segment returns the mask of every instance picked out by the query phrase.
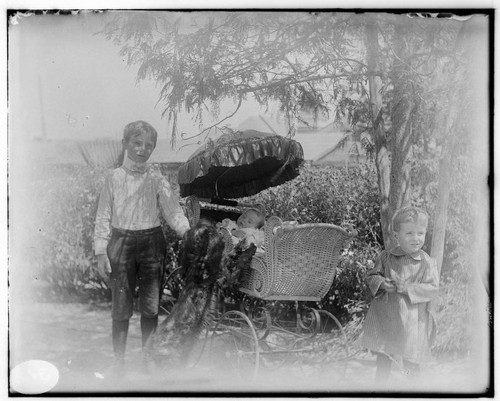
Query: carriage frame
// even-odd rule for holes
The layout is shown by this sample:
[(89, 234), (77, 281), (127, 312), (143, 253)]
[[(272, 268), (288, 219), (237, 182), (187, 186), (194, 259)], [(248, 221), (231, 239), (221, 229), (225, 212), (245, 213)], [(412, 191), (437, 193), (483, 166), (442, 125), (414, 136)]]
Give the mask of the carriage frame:
[[(211, 367), (245, 378), (255, 379), (262, 370), (277, 369), (283, 366), (299, 366), (302, 372), (305, 365), (330, 365), (339, 376), (344, 376), (349, 353), (349, 348), (345, 332), (339, 320), (331, 313), (318, 307), (333, 284), (340, 257), (356, 234), (355, 230), (325, 223), (288, 224), (275, 215), (266, 220), (265, 230), (264, 255), (254, 255), (249, 268), (244, 270), (237, 292), (238, 301), (228, 300), (219, 292), (214, 297), (211, 310), (213, 324), (206, 330), (198, 361), (206, 351)], [(185, 199), (186, 214), (192, 226), (207, 212), (213, 217), (236, 216), (246, 208), (257, 206), (238, 202), (220, 204), (190, 196)], [(176, 268), (166, 279), (165, 288), (169, 291), (182, 281), (182, 271)], [(229, 231), (219, 227), (219, 234), (224, 238), (226, 256), (232, 249), (233, 245)]]

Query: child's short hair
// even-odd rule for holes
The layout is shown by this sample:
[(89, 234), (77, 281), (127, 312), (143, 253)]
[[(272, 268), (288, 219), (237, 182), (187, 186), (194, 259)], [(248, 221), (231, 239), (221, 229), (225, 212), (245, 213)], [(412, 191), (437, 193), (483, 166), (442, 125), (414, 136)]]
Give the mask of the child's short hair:
[(411, 206), (403, 207), (396, 211), (392, 219), (392, 230), (395, 232), (399, 231), (401, 224), (409, 222), (418, 223), (422, 223), (426, 228), (428, 224), (428, 214), (422, 209), (417, 207)]
[(156, 145), (158, 133), (153, 126), (145, 121), (140, 120), (136, 121), (130, 123), (125, 126), (123, 134), (123, 138), (126, 143), (133, 137), (137, 136), (141, 134), (147, 134), (151, 135)]

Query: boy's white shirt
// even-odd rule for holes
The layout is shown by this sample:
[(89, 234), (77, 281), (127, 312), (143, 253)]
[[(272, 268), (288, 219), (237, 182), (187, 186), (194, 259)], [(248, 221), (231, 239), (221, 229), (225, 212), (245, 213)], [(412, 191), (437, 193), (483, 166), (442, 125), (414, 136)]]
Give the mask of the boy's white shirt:
[(100, 198), (96, 218), (94, 244), (96, 255), (105, 254), (112, 227), (129, 230), (139, 230), (148, 229), (160, 226), (160, 212), (169, 226), (182, 236), (189, 227), (189, 223), (179, 204), (179, 200), (166, 178), (158, 171), (153, 169), (145, 163), (137, 163), (126, 157), (122, 166), (109, 172), (106, 176), (103, 189)]

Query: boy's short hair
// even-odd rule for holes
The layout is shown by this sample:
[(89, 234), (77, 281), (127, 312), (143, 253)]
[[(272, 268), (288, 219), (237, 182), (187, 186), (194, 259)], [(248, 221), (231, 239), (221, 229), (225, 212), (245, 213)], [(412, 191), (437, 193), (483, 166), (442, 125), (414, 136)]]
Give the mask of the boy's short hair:
[(158, 135), (157, 132), (153, 126), (145, 121), (140, 120), (136, 121), (130, 123), (125, 126), (123, 134), (123, 139), (126, 143), (133, 137), (142, 134), (147, 134), (151, 135), (156, 145)]
[(401, 224), (409, 222), (417, 223), (420, 222), (427, 228), (429, 216), (424, 210), (418, 207), (410, 206), (398, 209), (395, 213), (392, 219), (392, 230), (395, 232), (399, 231)]

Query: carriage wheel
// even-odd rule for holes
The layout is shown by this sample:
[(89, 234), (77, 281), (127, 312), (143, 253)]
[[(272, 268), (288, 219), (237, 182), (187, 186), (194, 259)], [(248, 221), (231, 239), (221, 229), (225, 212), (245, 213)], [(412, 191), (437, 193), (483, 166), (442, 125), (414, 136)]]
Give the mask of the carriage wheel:
[(250, 318), (253, 324), (256, 331), (257, 336), (259, 340), (263, 340), (267, 337), (270, 332), (271, 328), (271, 316), (269, 312), (266, 307), (258, 307), (253, 310), (247, 314)]
[(272, 322), (271, 315), (267, 306), (264, 301), (246, 296), (244, 296), (241, 305), (241, 310), (252, 322), (258, 338), (260, 340), (264, 340), (270, 332)]
[(336, 317), (328, 311), (320, 310), (315, 310), (315, 316), (320, 318), (316, 323), (317, 331), (314, 336), (304, 339), (303, 344), (306, 351), (301, 354), (301, 363), (306, 364), (315, 365), (324, 372), (332, 373), (340, 377), (344, 377), (346, 369), (348, 357), (348, 351), (347, 338), (344, 329)]
[(243, 313), (239, 311), (230, 311), (223, 314), (212, 331), (212, 335), (210, 339), (210, 350), (209, 352), (211, 364), (215, 374), (223, 374), (235, 375), (243, 379), (255, 379), (259, 369), (259, 342), (253, 325), (249, 318)]
[(177, 267), (164, 278), (163, 284), (162, 291), (160, 299), (160, 309), (162, 313), (167, 316), (169, 315), (173, 307), (180, 295), (185, 285), (183, 274), (184, 274), (184, 269), (181, 267)]
[(309, 338), (314, 338), (321, 329), (320, 325), (321, 321), (321, 317), (318, 310), (311, 308), (307, 307), (307, 308), (302, 309), (300, 313), (297, 313), (297, 333)]
[(259, 343), (261, 348), (260, 355), (261, 356), (260, 363), (261, 368), (268, 370), (277, 370), (286, 364), (294, 363), (295, 355), (293, 351), (294, 345), (297, 341), (297, 337), (279, 329), (270, 331), (269, 335)]

